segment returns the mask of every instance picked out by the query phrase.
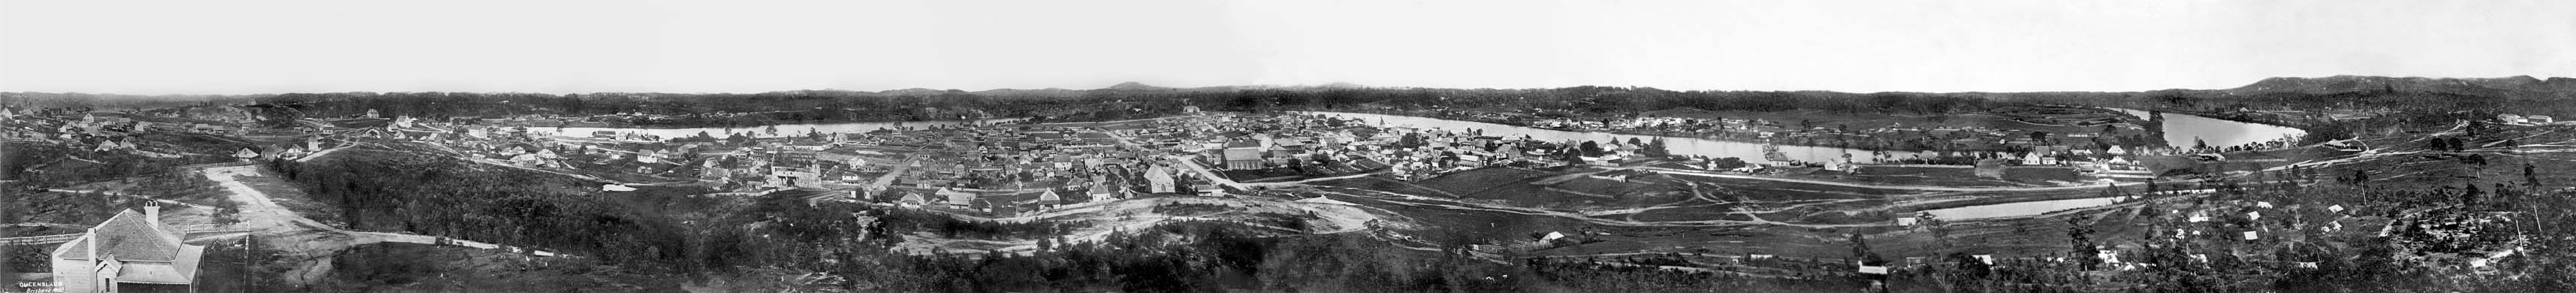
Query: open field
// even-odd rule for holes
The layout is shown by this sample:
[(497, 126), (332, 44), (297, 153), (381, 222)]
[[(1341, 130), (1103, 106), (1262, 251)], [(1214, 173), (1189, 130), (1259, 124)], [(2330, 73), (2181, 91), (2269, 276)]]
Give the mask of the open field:
[(2083, 181), (2073, 167), (2007, 167), (2002, 178), (1987, 178), (1976, 176), (1973, 169), (1966, 166), (1950, 167), (1916, 167), (1912, 166), (1884, 167), (1871, 166), (1860, 168), (1843, 178), (1857, 182), (1897, 185), (1921, 185), (1975, 187), (2034, 186), (2055, 186), (2073, 184)]

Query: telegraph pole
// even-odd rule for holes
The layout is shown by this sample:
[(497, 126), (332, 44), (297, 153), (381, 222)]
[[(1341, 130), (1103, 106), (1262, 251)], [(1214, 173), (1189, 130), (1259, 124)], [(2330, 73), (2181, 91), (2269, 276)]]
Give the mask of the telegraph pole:
[(256, 278), (252, 277), (252, 264), (256, 263), (256, 256), (253, 235), (245, 234), (242, 243), (242, 250), (243, 256), (241, 266), (241, 273), (238, 274), (243, 290), (240, 292), (260, 292), (256, 288)]

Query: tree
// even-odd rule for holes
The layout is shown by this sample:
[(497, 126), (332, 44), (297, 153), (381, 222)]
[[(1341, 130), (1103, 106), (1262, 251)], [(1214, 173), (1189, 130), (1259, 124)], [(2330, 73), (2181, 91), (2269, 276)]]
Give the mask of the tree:
[(2528, 162), (2523, 163), (2523, 175), (2527, 181), (2525, 185), (2534, 190), (2538, 190), (2538, 187), (2542, 186), (2540, 181), (2536, 175), (2536, 166)]
[(1855, 259), (1859, 259), (1864, 265), (1878, 265), (1886, 262), (1881, 256), (1873, 251), (1869, 246), (1863, 234), (1856, 233), (1849, 235), (1849, 242), (1851, 243)]
[(1579, 144), (1579, 149), (1584, 156), (1597, 157), (1607, 152), (1599, 146), (1596, 142), (1590, 141), (1585, 141)]
[(764, 133), (771, 136), (776, 136), (779, 132), (775, 126), (776, 125), (769, 125), (764, 127)]
[(1649, 142), (1642, 151), (1650, 156), (1660, 157), (1669, 156), (1671, 155), (1666, 140), (1662, 138), (1658, 138)]
[(2087, 222), (2087, 217), (2079, 215), (2067, 219), (2069, 240), (2072, 246), (2076, 261), (2088, 270), (2092, 269), (2101, 261), (2095, 255), (2099, 252), (2090, 240), (2089, 235), (2094, 232)]

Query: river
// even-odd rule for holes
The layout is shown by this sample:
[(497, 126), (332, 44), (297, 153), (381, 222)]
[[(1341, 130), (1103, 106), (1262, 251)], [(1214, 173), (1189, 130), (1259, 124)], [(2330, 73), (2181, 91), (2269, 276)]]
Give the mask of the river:
[[(1615, 140), (1623, 143), (1630, 139), (1646, 140), (1665, 139), (1669, 150), (1675, 154), (1715, 157), (1735, 157), (1751, 163), (1766, 163), (1762, 143), (1695, 138), (1566, 131), (1487, 123), (1422, 117), (1360, 113), (1328, 112), (1299, 112), (1330, 117), (1357, 119), (1369, 124), (1387, 127), (1435, 128), (1456, 131), (1479, 129), (1484, 135), (1513, 139), (1526, 136), (1534, 140), (1551, 142), (1582, 141), (1605, 142)], [(1777, 149), (1792, 160), (1819, 162), (1840, 158), (1847, 154), (1859, 162), (1871, 162), (1872, 152), (1863, 150), (1823, 147), (1782, 145)], [(1888, 155), (1895, 158), (1910, 158), (1915, 152), (1887, 151)]]
[(817, 131), (824, 133), (860, 133), (897, 127), (925, 128), (935, 126), (948, 126), (974, 124), (985, 125), (1021, 121), (1025, 118), (1005, 118), (1001, 119), (883, 122), (866, 122), (807, 124), (783, 124), (774, 126), (778, 130), (776, 135), (767, 134), (766, 129), (773, 126), (677, 128), (582, 127), (529, 127), (530, 132), (547, 133), (563, 136), (586, 137), (597, 131), (608, 131), (620, 133), (636, 133), (659, 136), (667, 139), (694, 136), (701, 132), (719, 138), (727, 137), (731, 133), (741, 133), (754, 137), (773, 137), (803, 135)]
[[(2199, 139), (2214, 147), (2236, 146), (2303, 136), (2307, 134), (2304, 130), (2289, 127), (2265, 124), (2239, 122), (2186, 114), (2162, 113), (2163, 121), (2164, 137), (2170, 146), (2181, 147), (2191, 147), (2195, 139)], [(2137, 118), (2148, 119), (2151, 112), (2138, 110), (2112, 108)]]

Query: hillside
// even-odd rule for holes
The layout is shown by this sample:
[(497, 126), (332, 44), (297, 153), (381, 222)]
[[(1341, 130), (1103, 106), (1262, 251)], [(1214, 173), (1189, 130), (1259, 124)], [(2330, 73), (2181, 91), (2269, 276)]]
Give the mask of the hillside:
[(2275, 92), (2326, 93), (2369, 91), (2412, 91), (2524, 97), (2533, 96), (2563, 96), (2576, 92), (2576, 78), (2556, 77), (2544, 79), (2527, 76), (2518, 76), (2495, 78), (2440, 78), (2337, 75), (2328, 77), (2305, 78), (2299, 77), (2282, 77), (2268, 78), (2245, 86), (2224, 90), (2231, 93), (2271, 93)]

